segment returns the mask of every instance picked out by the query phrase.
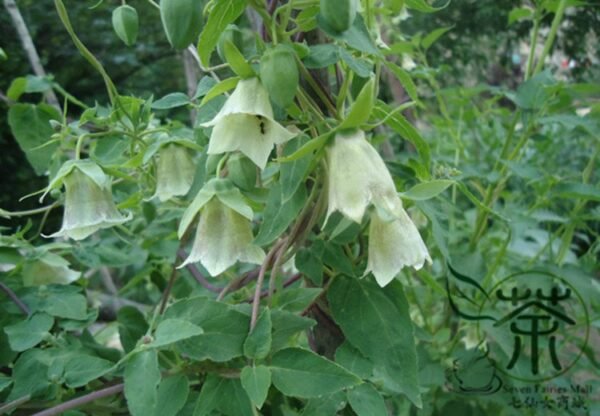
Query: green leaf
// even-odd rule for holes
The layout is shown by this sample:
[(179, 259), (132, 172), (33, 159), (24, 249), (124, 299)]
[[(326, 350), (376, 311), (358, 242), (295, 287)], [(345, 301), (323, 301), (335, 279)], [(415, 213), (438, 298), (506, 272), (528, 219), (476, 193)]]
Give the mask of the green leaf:
[(531, 20), (534, 14), (534, 10), (530, 8), (526, 7), (518, 7), (511, 10), (508, 16), (508, 24), (509, 26), (518, 21), (525, 20)]
[(148, 325), (142, 313), (134, 307), (128, 306), (124, 306), (118, 310), (117, 317), (119, 337), (125, 351), (125, 352), (129, 352), (135, 348), (138, 340), (144, 336), (148, 329)]
[(252, 404), (239, 379), (221, 378), (215, 375), (209, 374), (206, 379), (194, 410), (193, 416), (205, 416), (214, 415), (213, 410), (217, 410), (227, 416), (253, 416), (254, 412)]
[(249, 327), (249, 317), (226, 304), (203, 297), (197, 297), (176, 302), (165, 311), (164, 319), (180, 319), (188, 321), (202, 328), (203, 334), (180, 341), (176, 345), (181, 352), (188, 355), (194, 359), (200, 361), (208, 359), (218, 362), (224, 362), (243, 355), (243, 346)]
[(271, 373), (268, 367), (261, 365), (257, 366), (248, 366), (244, 367), (241, 373), (241, 383), (253, 404), (259, 409), (262, 407), (266, 399), (271, 383)]
[(273, 329), (272, 338), (272, 351), (277, 351), (290, 345), (290, 340), (295, 336), (313, 327), (317, 323), (312, 319), (303, 317), (287, 311), (279, 310), (271, 310), (271, 316)]
[(189, 383), (187, 377), (180, 374), (163, 379), (160, 383), (157, 394), (157, 404), (153, 414), (155, 416), (176, 416), (184, 406), (187, 400), (189, 393)]
[(226, 60), (229, 64), (234, 73), (243, 79), (251, 78), (256, 76), (255, 72), (238, 49), (233, 42), (227, 40), (224, 44), (224, 52)]
[(200, 80), (197, 86), (196, 91), (192, 99), (195, 100), (199, 98), (203, 97), (209, 92), (211, 88), (215, 86), (217, 83), (212, 77), (208, 76), (203, 76)]
[(307, 197), (305, 188), (300, 186), (293, 197), (284, 203), (282, 200), (282, 187), (281, 183), (277, 183), (271, 188), (263, 216), (263, 222), (254, 243), (261, 246), (269, 244), (279, 237), (297, 217), (303, 207)]
[(431, 32), (425, 36), (421, 42), (422, 47), (426, 50), (442, 36), (449, 31), (455, 27), (453, 26), (449, 26), (451, 27), (444, 27), (436, 29)]
[[(291, 199), (296, 193), (298, 188), (303, 182), (308, 172), (312, 160), (313, 159), (306, 154), (305, 156), (290, 162), (282, 163), (280, 167), (280, 180), (282, 192), (282, 202), (285, 203)], [(309, 141), (305, 135), (295, 140), (289, 141), (284, 148), (283, 155), (285, 157), (289, 156), (299, 149)]]
[(157, 351), (153, 349), (151, 350), (145, 350), (134, 354), (126, 364), (124, 374), (124, 391), (130, 413), (134, 416), (146, 416), (154, 414), (158, 399), (157, 388), (161, 379), (161, 375), (158, 362)]
[(76, 388), (81, 387), (94, 380), (104, 375), (112, 369), (114, 365), (112, 362), (95, 356), (78, 354), (72, 359), (67, 360), (65, 366), (64, 373), (67, 386), (71, 388)]
[(30, 306), (32, 311), (42, 311), (47, 313), (52, 316), (76, 320), (85, 320), (88, 318), (87, 309), (87, 302), (86, 297), (79, 293), (80, 289), (78, 287), (66, 285), (50, 285), (46, 286), (40, 286), (38, 290), (34, 292), (30, 292), (23, 296), (23, 301)]
[(152, 103), (151, 108), (155, 110), (165, 110), (183, 106), (190, 104), (190, 100), (186, 93), (176, 92), (175, 93), (171, 93), (163, 97)]
[(0, 374), (0, 393), (6, 389), (6, 388), (12, 384), (12, 380), (10, 377), (3, 375), (5, 374)]
[(308, 400), (301, 414), (303, 416), (337, 416), (346, 406), (346, 399), (343, 392), (337, 392), (333, 394)]
[(228, 78), (218, 83), (211, 88), (204, 96), (204, 97), (199, 105), (203, 106), (208, 102), (214, 98), (236, 87), (236, 86), (240, 79), (239, 77), (231, 77), (233, 78)]
[(306, 156), (310, 154), (315, 151), (317, 151), (324, 147), (332, 136), (332, 132), (329, 132), (310, 140), (296, 151), (288, 156), (282, 157), (277, 159), (278, 162), (283, 163), (297, 160)]
[(340, 58), (340, 48), (334, 44), (323, 44), (319, 45), (313, 45), (309, 47), (310, 51), (309, 55), (302, 61), (307, 69), (318, 69), (327, 67), (338, 62)]
[(546, 88), (557, 83), (549, 71), (545, 71), (538, 74), (526, 81), (518, 87), (516, 95), (511, 95), (507, 94), (515, 103), (516, 105), (525, 110), (539, 110), (548, 104), (548, 99), (550, 98), (550, 94)]
[(270, 351), (272, 343), (272, 337), (271, 333), (272, 329), (272, 324), (270, 310), (269, 308), (265, 308), (261, 313), (256, 322), (256, 326), (254, 328), (248, 335), (243, 345), (244, 355), (249, 358), (258, 360), (266, 358)]
[(213, 2), (213, 7), (211, 10), (206, 24), (201, 32), (198, 44), (198, 53), (202, 63), (206, 67), (210, 67), (210, 57), (218, 42), (220, 36), (229, 24), (234, 22), (244, 11), (246, 6), (246, 0), (232, 0), (228, 1), (221, 1)]
[(570, 198), (594, 201), (599, 202), (600, 200), (600, 187), (589, 184), (579, 183), (562, 183), (553, 188), (553, 192), (560, 197), (566, 198)]
[(374, 78), (370, 78), (368, 82), (363, 87), (355, 101), (350, 108), (344, 120), (339, 127), (341, 129), (349, 129), (358, 127), (367, 122), (370, 117), (375, 102), (376, 86)]
[(10, 326), (4, 327), (4, 332), (7, 334), (10, 346), (13, 351), (20, 352), (31, 348), (40, 343), (50, 330), (54, 324), (54, 319), (49, 315), (42, 313), (37, 313), (27, 319)]
[(369, 383), (365, 383), (347, 391), (347, 397), (350, 404), (357, 416), (387, 416), (388, 412), (384, 400), (378, 391)]
[(15, 363), (12, 371), (13, 387), (5, 402), (9, 402), (18, 399), (29, 394), (33, 398), (40, 396), (49, 388), (50, 384), (48, 377), (48, 363), (50, 359), (51, 350), (30, 349), (21, 354)]
[(303, 311), (314, 302), (317, 297), (323, 293), (323, 288), (288, 288), (279, 295), (277, 299), (277, 307), (292, 312), (299, 313)]
[(340, 55), (344, 61), (353, 72), (357, 75), (362, 78), (368, 78), (372, 75), (373, 71), (373, 67), (371, 62), (365, 59), (355, 57), (345, 49), (341, 48), (340, 51)]
[(406, 192), (399, 194), (402, 198), (419, 201), (430, 199), (440, 194), (455, 182), (451, 180), (434, 180), (427, 182), (418, 184), (414, 186)]
[(382, 290), (372, 279), (359, 280), (340, 276), (335, 279), (328, 292), (328, 298), (335, 321), (339, 324), (347, 340), (375, 364), (376, 377), (381, 378), (385, 387), (396, 392), (403, 393), (418, 407), (422, 406), (417, 375), (417, 361), (412, 324), (408, 309), (408, 305), (400, 283), (395, 281)]
[(335, 361), (345, 368), (362, 378), (367, 379), (372, 377), (374, 367), (372, 362), (366, 358), (354, 347), (348, 341), (344, 341), (340, 347), (339, 346), (335, 353)]
[(321, 285), (323, 278), (323, 266), (321, 254), (317, 254), (312, 247), (309, 249), (303, 248), (298, 251), (295, 256), (295, 266), (299, 271), (310, 279), (315, 285)]
[(381, 101), (379, 101), (374, 109), (374, 116), (380, 119), (385, 119), (385, 123), (396, 132), (405, 139), (410, 141), (414, 145), (418, 152), (422, 162), (427, 172), (429, 172), (431, 161), (431, 152), (428, 144), (419, 133), (401, 114), (397, 113), (391, 114), (391, 108), (386, 104)]
[(38, 175), (44, 174), (47, 170), (54, 153), (59, 145), (57, 142), (49, 144), (50, 138), (54, 132), (50, 124), (50, 120), (56, 120), (60, 121), (61, 117), (57, 110), (50, 106), (45, 104), (34, 105), (30, 104), (15, 104), (10, 107), (8, 114), (8, 121), (12, 133), (20, 147), (26, 154), (27, 159)]
[(408, 8), (416, 10), (422, 12), (427, 13), (431, 13), (439, 11), (446, 7), (450, 4), (450, 0), (446, 2), (443, 6), (438, 7), (434, 7), (428, 4), (426, 0), (406, 0), (405, 3)]
[(203, 332), (202, 328), (188, 321), (180, 319), (165, 319), (159, 323), (155, 333), (155, 340), (148, 346), (156, 347), (160, 347), (168, 345), (194, 336), (201, 335)]
[(22, 94), (26, 92), (27, 83), (27, 79), (24, 77), (18, 77), (13, 80), (10, 85), (6, 93), (7, 98), (14, 101), (18, 101)]
[(308, 398), (331, 394), (343, 389), (360, 384), (361, 380), (355, 375), (349, 372), (340, 366), (308, 350), (297, 348), (288, 348), (278, 352), (273, 356), (270, 367), (273, 383), (277, 389), (286, 395), (302, 398)]
[(320, 15), (317, 18), (317, 22), (320, 28), (332, 38), (344, 42), (352, 48), (365, 53), (373, 55), (378, 55), (379, 51), (375, 45), (367, 28), (361, 15), (358, 15), (349, 29), (341, 33), (339, 33), (328, 27)]

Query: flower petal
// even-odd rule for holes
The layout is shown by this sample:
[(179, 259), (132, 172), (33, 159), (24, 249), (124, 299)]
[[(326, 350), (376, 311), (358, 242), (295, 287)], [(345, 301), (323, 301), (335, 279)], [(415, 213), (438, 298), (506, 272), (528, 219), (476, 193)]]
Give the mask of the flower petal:
[(182, 196), (187, 194), (192, 185), (195, 172), (195, 166), (191, 157), (186, 147), (171, 143), (160, 149), (157, 167), (157, 185), (155, 195), (162, 202), (166, 201), (175, 196)]
[(264, 252), (252, 244), (253, 237), (250, 222), (241, 215), (220, 202), (218, 198), (212, 198), (201, 210), (200, 219), (191, 253), (180, 268), (189, 263), (200, 261), (206, 270), (213, 276), (219, 275), (240, 260), (255, 263), (259, 263), (264, 257)]
[(386, 285), (406, 266), (411, 266), (418, 270), (424, 265), (425, 261), (432, 263), (428, 251), (416, 227), (404, 209), (400, 208), (396, 215), (396, 220), (386, 221), (380, 217), (376, 211), (372, 213), (369, 234), (369, 245), (367, 273), (372, 272), (381, 288)]
[(258, 78), (251, 78), (239, 81), (234, 91), (218, 114), (209, 122), (202, 124), (205, 127), (215, 126), (224, 118), (233, 114), (242, 114), (259, 115), (273, 121), (273, 112), (269, 97), (267, 90), (263, 87)]

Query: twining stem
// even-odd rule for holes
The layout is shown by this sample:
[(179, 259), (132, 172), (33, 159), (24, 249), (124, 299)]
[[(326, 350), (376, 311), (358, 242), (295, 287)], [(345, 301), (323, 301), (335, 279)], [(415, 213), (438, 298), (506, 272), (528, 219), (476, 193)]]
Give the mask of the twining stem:
[(44, 411), (35, 413), (33, 416), (57, 416), (67, 411), (81, 406), (99, 399), (111, 396), (120, 393), (124, 390), (124, 384), (122, 383), (92, 392), (83, 396), (76, 398), (53, 407)]

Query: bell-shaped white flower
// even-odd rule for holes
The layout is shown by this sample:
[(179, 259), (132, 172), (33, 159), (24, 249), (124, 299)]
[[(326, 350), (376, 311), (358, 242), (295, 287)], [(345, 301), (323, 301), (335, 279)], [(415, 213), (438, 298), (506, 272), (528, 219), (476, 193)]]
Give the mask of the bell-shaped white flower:
[(239, 80), (234, 91), (218, 114), (209, 122), (201, 125), (205, 127), (214, 127), (210, 139), (208, 150), (208, 154), (218, 154), (235, 151), (241, 151), (261, 169), (265, 168), (268, 158), (275, 144), (281, 144), (296, 136), (296, 134), (288, 130), (274, 120), (272, 107), (269, 98), (269, 94), (257, 78)]
[(201, 190), (183, 215), (179, 229), (180, 239), (198, 214), (200, 217), (192, 249), (188, 257), (180, 267), (199, 261), (212, 276), (219, 275), (239, 261), (257, 264), (263, 263), (265, 255), (263, 250), (252, 243), (254, 238), (251, 227), (252, 209), (244, 202), (240, 191), (232, 185), (231, 181), (224, 179), (213, 179)]
[(367, 142), (363, 131), (356, 131), (348, 133), (336, 133), (333, 144), (327, 149), (328, 163), (328, 191), (329, 203), (327, 216), (331, 215), (334, 211), (338, 211), (348, 218), (358, 223), (362, 221), (365, 212), (371, 203), (374, 207), (370, 217), (368, 260), (366, 273), (372, 272), (380, 286), (385, 286), (406, 266), (411, 266), (419, 270), (426, 261), (431, 262), (428, 251), (416, 227), (404, 209), (401, 201), (397, 194), (394, 182), (384, 162), (373, 146)]
[(369, 234), (368, 263), (366, 273), (371, 272), (379, 285), (383, 287), (393, 280), (396, 275), (406, 266), (412, 266), (417, 270), (421, 269), (426, 261), (431, 264), (432, 260), (417, 228), (400, 203), (399, 203), (391, 214), (394, 214), (391, 218), (386, 215), (382, 216), (378, 209), (371, 214)]
[(351, 220), (360, 223), (368, 206), (372, 204), (391, 212), (398, 205), (399, 201), (393, 180), (386, 166), (381, 157), (375, 149), (366, 139), (363, 131), (355, 131), (348, 133), (337, 133), (332, 144), (327, 150), (328, 170), (328, 218), (333, 212), (338, 211)]
[(158, 152), (157, 170), (156, 173), (157, 183), (155, 195), (162, 202), (166, 201), (175, 196), (183, 196), (187, 194), (191, 187), (194, 179), (195, 171), (195, 166), (191, 156), (187, 148), (181, 145), (171, 142), (160, 148)]
[(119, 213), (113, 201), (110, 180), (98, 165), (88, 160), (66, 162), (59, 171), (56, 177), (48, 187), (48, 191), (62, 183), (65, 187), (65, 202), (62, 228), (47, 238), (63, 236), (77, 240), (82, 240), (99, 230), (121, 224), (129, 220), (132, 215), (124, 216)]

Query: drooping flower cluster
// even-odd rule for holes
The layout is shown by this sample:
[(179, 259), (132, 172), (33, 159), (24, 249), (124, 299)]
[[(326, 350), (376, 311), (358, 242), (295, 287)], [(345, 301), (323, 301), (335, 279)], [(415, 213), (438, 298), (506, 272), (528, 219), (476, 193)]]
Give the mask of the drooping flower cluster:
[(367, 271), (373, 273), (379, 285), (385, 286), (406, 266), (411, 266), (418, 270), (423, 267), (425, 261), (432, 262), (428, 251), (416, 227), (404, 209), (401, 200), (398, 196), (393, 180), (385, 164), (378, 153), (366, 139), (363, 131), (355, 131), (351, 133), (338, 133), (327, 150), (328, 170), (328, 191), (329, 203), (327, 217), (337, 210), (351, 220), (360, 223), (368, 207), (373, 204), (374, 209), (370, 217), (368, 262)]

